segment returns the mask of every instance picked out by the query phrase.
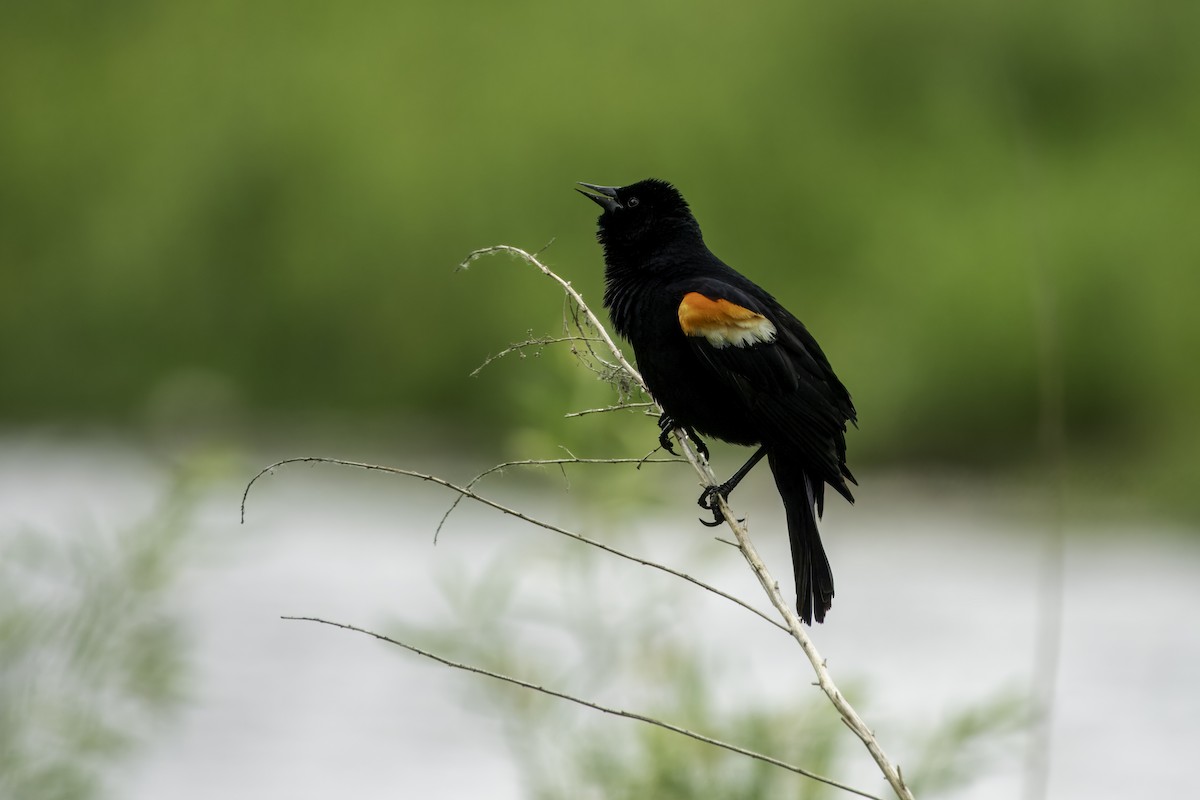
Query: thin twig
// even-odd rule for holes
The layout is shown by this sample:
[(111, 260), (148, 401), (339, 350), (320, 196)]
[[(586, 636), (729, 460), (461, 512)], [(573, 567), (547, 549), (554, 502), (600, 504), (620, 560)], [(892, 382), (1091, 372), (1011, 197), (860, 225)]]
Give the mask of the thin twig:
[[(719, 509), (736, 538), (740, 549), (773, 604), (784, 620), (786, 629), (801, 647), (818, 678), (818, 684), (834, 706), (847, 726), (860, 738), (898, 798), (902, 800), (913, 800), (913, 796), (900, 771), (886, 756), (873, 733), (838, 689), (829, 673), (824, 660), (808, 635), (790, 603), (784, 599), (775, 580), (770, 574), (753, 545), (746, 529), (730, 509), (724, 498), (718, 497)], [(558, 282), (577, 305), (607, 346), (630, 380), (638, 385), (649, 395), (649, 391), (637, 370), (630, 365), (598, 319), (571, 285), (526, 251), (506, 244), (475, 251), (462, 263), (464, 267), (476, 258), (492, 253), (506, 253), (522, 259)], [(678, 428), (671, 431), (681, 446), (683, 454), (696, 470), (704, 486), (715, 486), (718, 482), (707, 462), (699, 456), (686, 432)]]
[(605, 706), (579, 697), (479, 667), (455, 661), (378, 633), (355, 626), (313, 617), (283, 616), (285, 620), (312, 622), (356, 632), (404, 649), (452, 668), (486, 676), (547, 695), (566, 700), (605, 713), (654, 725), (705, 743), (785, 769), (831, 786), (871, 800), (883, 800), (877, 796), (862, 791), (781, 760), (734, 745), (646, 715)]
[[(596, 331), (587, 320), (580, 317), (580, 305), (568, 296), (564, 295), (564, 311), (563, 328), (566, 335), (575, 335), (583, 344), (586, 354), (573, 347), (572, 351), (579, 359), (582, 364), (605, 382), (616, 383), (623, 374), (620, 366), (609, 361), (592, 345), (600, 340), (589, 334)], [(625, 399), (626, 391), (620, 391), (621, 399)], [(576, 334), (570, 334), (573, 329)]]
[(586, 337), (572, 335), (560, 337), (532, 337), (526, 340), (515, 343), (493, 355), (488, 356), (477, 368), (470, 373), (470, 377), (476, 377), (490, 364), (513, 353), (520, 353), (524, 357), (523, 350), (532, 347), (542, 347), (546, 345), (586, 340)]
[(260, 478), (281, 466), (297, 463), (324, 463), (410, 477), (440, 485), (479, 503), (536, 526), (594, 547), (632, 562), (658, 570), (682, 579), (734, 603), (775, 626), (784, 629), (780, 623), (741, 599), (687, 574), (660, 563), (638, 557), (611, 546), (513, 509), (435, 475), (393, 467), (326, 457), (296, 457), (279, 461), (264, 468), (250, 480), (243, 493), (241, 512), (244, 523), (246, 502), (251, 488)]
[[(243, 522), (246, 502), (251, 487), (263, 475), (284, 464), (305, 462), (328, 463), (413, 477), (441, 485), (483, 504), (539, 527), (556, 532), (631, 561), (675, 575), (733, 602), (790, 633), (801, 647), (818, 678), (818, 684), (837, 710), (845, 724), (861, 739), (895, 793), (902, 800), (912, 800), (913, 796), (899, 769), (889, 761), (872, 732), (837, 688), (820, 656), (792, 607), (783, 597), (750, 540), (747, 532), (723, 498), (718, 498), (719, 510), (737, 539), (738, 546), (773, 604), (786, 623), (782, 625), (741, 600), (672, 568), (627, 554), (617, 549), (511, 509), (439, 477), (409, 470), (328, 458), (305, 457), (282, 460), (263, 469), (247, 484), (242, 501)], [(487, 254), (506, 253), (524, 260), (558, 283), (569, 298), (568, 312), (590, 355), (606, 369), (597, 371), (616, 384), (623, 399), (635, 386), (650, 394), (639, 372), (631, 365), (598, 319), (571, 285), (526, 251), (505, 244), (474, 251), (459, 266), (463, 270), (474, 260)], [(582, 700), (473, 667), (457, 664), (361, 629), (311, 618), (303, 618), (361, 632), (390, 642), (457, 668), (477, 672), (571, 700), (603, 711), (642, 720), (687, 735), (692, 733), (639, 715), (612, 710)], [(705, 486), (717, 485), (717, 481), (707, 462), (699, 456), (685, 431), (675, 428), (672, 432)], [(704, 737), (704, 740), (764, 760), (812, 777), (811, 773)], [(595, 343), (605, 344), (615, 361), (611, 364), (594, 350)], [(837, 784), (832, 784), (866, 797), (874, 796)], [(586, 335), (585, 330), (595, 331), (596, 337)], [(613, 374), (603, 374), (611, 366)]]
[[(678, 458), (669, 458), (653, 459), (648, 457), (638, 458), (578, 458), (573, 456), (568, 458), (519, 460), (505, 462), (494, 466), (477, 475), (468, 482), (464, 488), (470, 490), (485, 477), (510, 467), (579, 464), (613, 464), (632, 463), (639, 466), (644, 463), (677, 463), (682, 461)], [(436, 542), (450, 515), (467, 495), (459, 494), (444, 513), (435, 530), (434, 541)]]
[(563, 279), (543, 264), (533, 255), (519, 248), (507, 245), (497, 245), (492, 247), (479, 249), (469, 254), (460, 265), (459, 269), (465, 269), (474, 261), (486, 255), (498, 253), (506, 253), (520, 258), (538, 269), (545, 275), (560, 285), (569, 298), (575, 302), (597, 334), (608, 347), (619, 367), (638, 385), (645, 388), (645, 384), (640, 374), (628, 361), (602, 324), (586, 304), (579, 292), (574, 289), (570, 282)]
[(650, 409), (657, 408), (656, 404), (652, 402), (637, 402), (633, 403), (626, 403), (582, 410), (565, 414), (564, 418), (574, 418), (594, 414), (635, 409)]

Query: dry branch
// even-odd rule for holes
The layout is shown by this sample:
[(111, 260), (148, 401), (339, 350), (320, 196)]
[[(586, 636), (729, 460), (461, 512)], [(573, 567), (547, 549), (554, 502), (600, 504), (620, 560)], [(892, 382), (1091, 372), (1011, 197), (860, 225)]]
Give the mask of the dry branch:
[(613, 708), (582, 698), (476, 666), (455, 661), (378, 633), (351, 625), (312, 617), (282, 616), (285, 620), (313, 622), (363, 634), (430, 659), (452, 668), (486, 676), (514, 685), (568, 701), (612, 715), (647, 723), (702, 742), (788, 770), (828, 785), (871, 800), (883, 800), (878, 797), (778, 759), (710, 737), (670, 723), (638, 713)]
[[(682, 460), (678, 458), (652, 458), (648, 456), (641, 458), (581, 458), (575, 457), (552, 459), (538, 459), (511, 461), (496, 465), (475, 476), (464, 487), (470, 491), (479, 481), (488, 476), (512, 467), (556, 465), (562, 467), (568, 464), (612, 464), (633, 463), (639, 466), (644, 463), (676, 463)], [(459, 494), (443, 515), (436, 528), (434, 537), (435, 543), (449, 517), (467, 495)]]
[[(818, 684), (840, 715), (843, 721), (861, 740), (899, 800), (913, 800), (913, 796), (898, 767), (891, 762), (883, 751), (874, 734), (836, 686), (822, 657), (805, 630), (791, 604), (785, 600), (753, 545), (744, 525), (740, 523), (723, 498), (719, 498), (720, 511), (736, 538), (739, 548), (754, 572), (764, 590), (783, 619), (787, 630), (797, 642), (808, 659), (817, 677)], [(476, 259), (488, 254), (505, 253), (520, 258), (557, 282), (587, 320), (596, 334), (608, 347), (616, 364), (649, 396), (649, 391), (637, 370), (625, 359), (620, 349), (577, 291), (565, 280), (551, 270), (534, 255), (515, 247), (502, 245), (474, 251), (462, 263), (463, 268)], [(683, 454), (696, 470), (705, 487), (719, 484), (707, 462), (698, 455), (692, 442), (683, 430), (675, 429), (673, 433), (681, 445)]]
[(558, 337), (531, 337), (523, 341), (513, 344), (497, 353), (489, 356), (474, 370), (470, 373), (470, 377), (475, 377), (492, 363), (514, 353), (524, 358), (526, 349), (535, 348), (535, 356), (540, 354), (540, 349), (548, 345), (563, 343), (574, 343), (578, 341), (586, 341), (585, 337), (570, 335)]
[(696, 578), (661, 563), (642, 558), (577, 533), (529, 515), (480, 495), (467, 487), (460, 486), (441, 477), (416, 471), (368, 463), (325, 457), (295, 457), (276, 462), (260, 470), (245, 487), (241, 505), (241, 518), (244, 523), (246, 505), (250, 490), (259, 479), (282, 466), (301, 463), (320, 463), (380, 472), (413, 478), (443, 486), (467, 498), (533, 525), (578, 541), (637, 564), (658, 570), (684, 580), (738, 605), (778, 628), (785, 629), (779, 622), (739, 598)]
[[(742, 600), (666, 565), (643, 559), (503, 505), (476, 493), (472, 487), (482, 478), (507, 466), (546, 464), (678, 461), (645, 457), (639, 459), (555, 459), (499, 465), (477, 476), (465, 487), (436, 476), (410, 470), (332, 458), (308, 457), (285, 459), (263, 469), (246, 485), (241, 504), (242, 521), (250, 489), (260, 478), (283, 465), (297, 463), (326, 463), (405, 476), (441, 485), (459, 494), (446, 515), (463, 499), (469, 499), (539, 527), (560, 534), (625, 559), (673, 575), (735, 603), (790, 634), (802, 648), (817, 677), (817, 683), (839, 713), (844, 723), (860, 738), (899, 799), (913, 800), (899, 769), (888, 760), (871, 731), (836, 686), (819, 654), (790, 603), (784, 598), (741, 524), (722, 497), (718, 507), (737, 540), (737, 545), (783, 620), (782, 624)], [(587, 355), (572, 349), (590, 369), (616, 385), (622, 402), (630, 396), (635, 387), (650, 395), (639, 373), (631, 364), (574, 287), (538, 260), (536, 255), (505, 244), (472, 252), (460, 266), (463, 270), (474, 260), (488, 254), (507, 253), (530, 264), (559, 284), (566, 296), (567, 310), (563, 320), (568, 334), (560, 338), (528, 340), (512, 347), (482, 364), (523, 348), (572, 340), (583, 343)], [(454, 662), (413, 646), (355, 626), (308, 617), (284, 617), (321, 623), (365, 634), (458, 669), (474, 672), (619, 716), (646, 722), (789, 770), (866, 798), (879, 798), (782, 761), (716, 740), (644, 715), (618, 710), (473, 666)], [(672, 432), (705, 487), (719, 483), (685, 432), (677, 428)], [(578, 414), (630, 408), (654, 408), (654, 404), (622, 403), (616, 406), (587, 410)], [(607, 355), (596, 351), (601, 343), (607, 350)]]
[(628, 410), (641, 408), (644, 409), (657, 409), (656, 403), (648, 402), (643, 402), (639, 403), (626, 403), (582, 410), (568, 413), (563, 416), (566, 418), (574, 418), (594, 414)]

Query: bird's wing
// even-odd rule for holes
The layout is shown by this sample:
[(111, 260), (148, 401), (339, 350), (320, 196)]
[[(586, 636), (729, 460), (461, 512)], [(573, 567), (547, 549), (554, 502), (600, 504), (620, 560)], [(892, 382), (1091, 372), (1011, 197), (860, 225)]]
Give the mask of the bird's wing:
[(710, 280), (696, 285), (683, 296), (678, 308), (678, 319), (681, 330), (688, 338), (698, 356), (722, 378), (749, 392), (789, 393), (797, 388), (798, 376), (780, 342), (786, 335), (768, 315), (763, 305), (747, 293), (727, 284)]
[[(690, 283), (677, 309), (681, 331), (688, 337), (697, 353), (717, 371), (744, 382), (747, 388), (757, 392), (788, 394), (795, 391), (800, 383), (837, 384), (831, 395), (845, 394), (817, 343), (800, 322), (770, 297), (759, 297), (726, 281), (710, 278)], [(840, 406), (839, 398), (831, 396), (830, 401)]]
[(815, 340), (796, 318), (768, 297), (764, 299), (723, 281), (709, 279), (689, 285), (678, 307), (679, 324), (701, 361), (710, 367), (715, 378), (734, 387), (767, 424), (807, 451), (820, 476), (835, 486), (841, 483), (845, 454), (844, 433), (847, 421), (854, 419), (855, 411), (844, 386), (839, 382)]

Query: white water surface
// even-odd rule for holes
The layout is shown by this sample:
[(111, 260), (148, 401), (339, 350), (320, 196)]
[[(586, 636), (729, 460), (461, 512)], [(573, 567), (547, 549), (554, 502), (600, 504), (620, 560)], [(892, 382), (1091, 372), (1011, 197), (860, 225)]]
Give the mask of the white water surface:
[[(522, 798), (521, 777), (501, 723), (473, 704), (469, 683), (486, 679), (447, 669), (361, 635), (279, 617), (304, 614), (377, 629), (398, 618), (418, 623), (439, 618), (445, 606), (438, 579), (473, 581), (506, 549), (524, 547), (546, 556), (521, 576), (521, 589), (549, 604), (579, 601), (557, 584), (544, 563), (581, 546), (483, 509), (463, 507), (435, 547), (431, 532), (451, 496), (433, 486), (370, 474), (293, 466), (267, 478), (253, 493), (244, 526), (238, 521), (241, 481), (224, 482), (205, 497), (174, 600), (190, 630), (191, 702), (160, 736), (123, 765), (112, 795), (130, 800), (234, 798)], [(823, 527), (839, 591), (827, 623), (812, 633), (836, 679), (863, 681), (871, 698), (862, 712), (891, 756), (903, 765), (916, 756), (908, 732), (934, 725), (948, 711), (1030, 683), (1044, 545), (1035, 512), (1006, 515), (979, 489), (868, 480), (856, 509), (832, 502)], [(1052, 748), (1051, 798), (1190, 797), (1196, 784), (1190, 760), (1200, 746), (1200, 536), (1126, 519), (1109, 521), (1102, 530), (1067, 530), (1063, 570), (1063, 622)], [(0, 535), (31, 529), (64, 534), (115, 530), (149, 512), (167, 484), (165, 466), (117, 442), (81, 445), (26, 438), (7, 440), (0, 450)], [(802, 657), (785, 636), (729, 604), (646, 568), (614, 560), (602, 568), (611, 596), (592, 597), (596, 620), (648, 587), (670, 606), (647, 611), (671, 626), (683, 626), (738, 665), (721, 690), (769, 697), (772, 691), (816, 692)], [(695, 508), (686, 497), (667, 500), (617, 545), (662, 560), (766, 607), (740, 556), (694, 522)], [(781, 511), (767, 481), (756, 475), (734, 505), (751, 511), (751, 533), (787, 591), (791, 588)], [(1007, 738), (980, 780), (953, 795), (970, 800), (1008, 800), (1020, 796), (1025, 741)], [(510, 499), (585, 531), (587, 520), (568, 500), (507, 489)], [(885, 794), (872, 764), (863, 753), (833, 777)], [(580, 711), (600, 727), (636, 725)]]

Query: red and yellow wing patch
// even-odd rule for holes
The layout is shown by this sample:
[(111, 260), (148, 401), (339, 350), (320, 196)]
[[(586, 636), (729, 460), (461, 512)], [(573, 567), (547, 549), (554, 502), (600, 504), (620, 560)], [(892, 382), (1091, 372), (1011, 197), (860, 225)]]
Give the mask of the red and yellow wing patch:
[(678, 315), (681, 328), (686, 335), (705, 338), (713, 347), (722, 348), (730, 345), (744, 347), (763, 342), (772, 342), (776, 335), (776, 327), (766, 317), (737, 304), (724, 299), (713, 300), (697, 292), (691, 292), (684, 297), (678, 308)]

